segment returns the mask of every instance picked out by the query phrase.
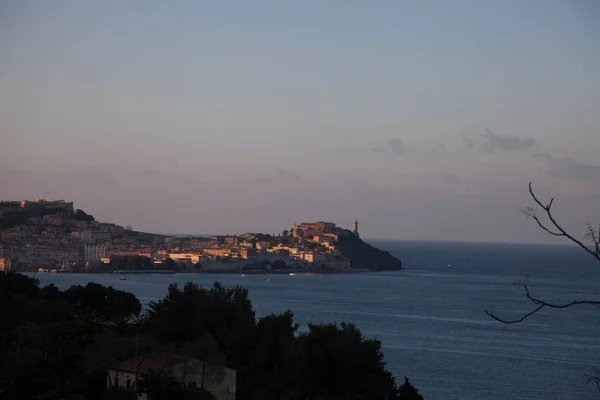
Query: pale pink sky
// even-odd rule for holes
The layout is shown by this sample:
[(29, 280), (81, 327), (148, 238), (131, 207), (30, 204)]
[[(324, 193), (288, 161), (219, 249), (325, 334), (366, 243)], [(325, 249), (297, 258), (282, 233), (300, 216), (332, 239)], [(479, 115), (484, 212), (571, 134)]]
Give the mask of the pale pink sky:
[(185, 2), (49, 2), (7, 0), (0, 7), (0, 199), (38, 199), (48, 190), (51, 198), (64, 198), (100, 219), (154, 232), (201, 233), (280, 232), (298, 222), (328, 219), (348, 228), (356, 217), (363, 236), (380, 238), (544, 242), (550, 240), (517, 211), (528, 205), (527, 183), (532, 179), (541, 196), (556, 195), (556, 211), (568, 227), (583, 234), (586, 222), (600, 221), (600, 46), (599, 9), (592, 2), (536, 1), (487, 2), (459, 0), (449, 9), (440, 0), (372, 3), (311, 1), (230, 8), (219, 3)]

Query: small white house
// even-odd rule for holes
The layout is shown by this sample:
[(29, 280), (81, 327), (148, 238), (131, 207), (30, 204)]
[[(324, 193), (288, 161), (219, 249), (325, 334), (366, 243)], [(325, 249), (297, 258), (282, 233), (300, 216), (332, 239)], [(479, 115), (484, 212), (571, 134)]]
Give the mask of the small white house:
[[(202, 387), (214, 395), (217, 400), (236, 400), (236, 371), (222, 366), (210, 365), (200, 360), (169, 353), (157, 353), (145, 358), (139, 358), (137, 362), (137, 370), (138, 380), (142, 378), (151, 371), (158, 372), (167, 372), (183, 385), (189, 388)], [(132, 358), (115, 364), (109, 369), (107, 386), (134, 389), (136, 381), (136, 360)], [(137, 397), (141, 400), (147, 400), (147, 394), (143, 393)]]

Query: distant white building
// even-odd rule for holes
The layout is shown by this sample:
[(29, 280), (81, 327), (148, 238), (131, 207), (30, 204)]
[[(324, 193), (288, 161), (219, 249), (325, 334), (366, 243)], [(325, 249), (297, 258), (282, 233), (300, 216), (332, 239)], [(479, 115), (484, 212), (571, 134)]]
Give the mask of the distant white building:
[[(138, 379), (146, 377), (153, 371), (163, 371), (174, 377), (176, 382), (180, 382), (184, 387), (192, 389), (202, 387), (217, 400), (236, 400), (237, 371), (221, 365), (209, 363), (198, 359), (183, 357), (175, 354), (161, 353), (156, 353), (142, 359), (133, 358), (116, 363), (109, 368), (107, 376), (107, 386), (123, 388), (130, 390), (135, 388)], [(146, 393), (142, 393), (138, 395), (138, 400), (146, 400), (150, 397)]]
[(84, 246), (84, 261), (97, 262), (101, 260), (101, 259), (105, 257), (108, 249), (108, 243), (98, 243), (90, 244), (86, 243)]
[(175, 261), (182, 262), (187, 262), (196, 263), (200, 261), (201, 255), (202, 254), (194, 253), (169, 253), (168, 257), (173, 260)]

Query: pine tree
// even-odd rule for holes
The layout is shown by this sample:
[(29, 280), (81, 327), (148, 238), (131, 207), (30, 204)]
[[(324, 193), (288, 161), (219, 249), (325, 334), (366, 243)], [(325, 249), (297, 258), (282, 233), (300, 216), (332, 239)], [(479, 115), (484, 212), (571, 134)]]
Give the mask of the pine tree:
[(398, 396), (398, 400), (424, 400), (423, 396), (419, 394), (418, 390), (412, 385), (406, 376), (404, 383), (399, 387)]

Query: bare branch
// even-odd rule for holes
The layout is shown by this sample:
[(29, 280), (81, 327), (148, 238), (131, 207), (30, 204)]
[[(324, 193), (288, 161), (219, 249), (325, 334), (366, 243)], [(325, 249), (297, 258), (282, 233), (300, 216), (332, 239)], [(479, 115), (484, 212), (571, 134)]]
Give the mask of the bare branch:
[(559, 236), (563, 236), (579, 246), (589, 254), (593, 256), (596, 260), (600, 261), (600, 244), (596, 244), (595, 239), (594, 242), (596, 248), (592, 250), (587, 246), (564, 230), (555, 219), (552, 214), (551, 209), (554, 199), (553, 197), (548, 204), (544, 205), (536, 196), (532, 188), (532, 184), (530, 181), (529, 186), (529, 191), (532, 198), (545, 212), (549, 220), (558, 232), (554, 232), (541, 223), (534, 211), (533, 215), (527, 214), (533, 217), (541, 228), (552, 235)]
[(546, 227), (540, 220), (537, 215), (535, 209), (531, 207), (528, 207), (520, 211), (528, 217), (530, 217), (534, 219), (540, 228), (552, 235), (557, 236), (565, 236), (565, 235), (559, 232), (555, 232)]
[(585, 234), (585, 239), (591, 240), (594, 245), (596, 254), (600, 255), (600, 226), (596, 231), (590, 223), (587, 224), (588, 231), (586, 235)]
[(562, 309), (580, 305), (587, 305), (600, 306), (600, 301), (590, 300), (575, 300), (568, 303), (558, 304), (550, 303), (537, 298), (532, 295), (526, 282), (524, 285), (526, 296), (533, 304), (538, 305), (533, 310), (516, 319), (510, 320), (504, 319), (499, 317), (493, 313), (485, 310), (486, 314), (495, 320), (507, 324), (514, 324), (522, 322), (544, 308)]
[(530, 312), (517, 319), (511, 320), (502, 319), (493, 313), (486, 310), (485, 311), (486, 314), (495, 320), (505, 324), (514, 324), (522, 322), (534, 314), (541, 310), (541, 309), (545, 306), (541, 305), (536, 308)]
[[(554, 197), (545, 205), (534, 193), (531, 182), (529, 182), (529, 193), (534, 201), (545, 213), (547, 218), (552, 224), (548, 226), (541, 221), (535, 208), (528, 207), (520, 211), (528, 217), (533, 218), (540, 228), (553, 236), (564, 237), (576, 244), (593, 257), (600, 262), (600, 227), (596, 231), (591, 224), (588, 224), (588, 231), (584, 238), (585, 240), (589, 240), (593, 243), (594, 247), (590, 248), (564, 230), (554, 217), (551, 209), (554, 201)], [(522, 322), (533, 315), (545, 308), (562, 309), (580, 305), (591, 305), (596, 307), (600, 307), (600, 301), (592, 300), (575, 300), (568, 303), (558, 304), (546, 302), (545, 300), (536, 298), (532, 295), (526, 281), (523, 285), (525, 290), (526, 296), (536, 307), (529, 312), (516, 319), (510, 320), (501, 318), (495, 314), (486, 310), (485, 311), (488, 316), (497, 321), (507, 324), (514, 324)], [(600, 378), (595, 382), (600, 385)]]

